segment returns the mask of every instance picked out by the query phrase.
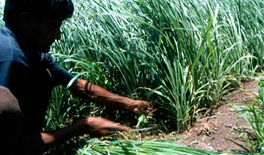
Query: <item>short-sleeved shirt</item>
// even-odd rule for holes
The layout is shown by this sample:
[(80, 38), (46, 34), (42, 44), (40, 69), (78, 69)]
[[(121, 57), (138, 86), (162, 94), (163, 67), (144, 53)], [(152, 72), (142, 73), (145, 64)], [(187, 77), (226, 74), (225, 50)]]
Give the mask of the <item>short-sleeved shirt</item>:
[(50, 99), (52, 90), (55, 86), (62, 85), (66, 86), (73, 77), (73, 76), (64, 69), (54, 62), (52, 56), (48, 53), (34, 53), (26, 51), (22, 51), (17, 41), (15, 35), (6, 27), (0, 28), (0, 85), (4, 86), (10, 89), (10, 90), (18, 100), (21, 110), (26, 121), (26, 125), (30, 127), (30, 132), (40, 132), (42, 129), (45, 117), (46, 112)]

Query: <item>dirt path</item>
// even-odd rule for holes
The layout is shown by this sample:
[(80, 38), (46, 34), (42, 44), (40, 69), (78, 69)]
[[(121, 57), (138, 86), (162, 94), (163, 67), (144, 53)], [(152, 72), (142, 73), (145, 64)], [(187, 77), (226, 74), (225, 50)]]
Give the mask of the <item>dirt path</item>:
[(250, 103), (257, 94), (257, 90), (258, 80), (253, 80), (248, 82), (244, 83), (242, 87), (225, 97), (225, 101), (221, 102), (221, 106), (217, 109), (215, 115), (206, 118), (200, 119), (196, 122), (193, 128), (180, 135), (181, 138), (180, 143), (195, 148), (204, 150), (217, 151), (225, 151), (246, 152), (249, 148), (247, 142), (243, 141), (238, 135), (231, 132), (232, 128), (237, 126), (247, 126), (247, 122), (243, 119), (238, 117), (239, 116), (232, 107), (233, 104), (240, 106), (244, 103)]

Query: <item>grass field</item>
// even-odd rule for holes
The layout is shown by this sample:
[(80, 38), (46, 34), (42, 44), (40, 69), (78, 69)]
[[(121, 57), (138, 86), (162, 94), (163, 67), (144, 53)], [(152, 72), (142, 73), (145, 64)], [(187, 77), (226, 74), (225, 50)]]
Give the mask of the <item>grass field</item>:
[[(258, 0), (225, 0), (219, 1), (211, 0), (114, 0), (110, 1), (106, 0), (95, 1), (91, 0), (75, 0), (75, 11), (74, 16), (63, 23), (62, 32), (62, 39), (53, 44), (51, 52), (59, 63), (77, 77), (82, 77), (115, 93), (137, 99), (142, 99), (158, 103), (161, 108), (148, 117), (148, 122), (157, 124), (164, 133), (168, 133), (172, 131), (181, 132), (188, 128), (197, 117), (211, 107), (226, 94), (238, 86), (242, 80), (259, 73), (263, 70), (263, 58), (264, 46), (263, 41), (264, 27), (264, 1)], [(138, 123), (137, 117), (123, 111), (115, 110), (73, 97), (66, 88), (57, 87), (53, 92), (51, 103), (47, 112), (44, 130), (48, 131), (64, 127), (71, 124), (76, 118), (90, 116), (102, 116), (132, 126)], [(106, 148), (110, 150), (98, 151), (98, 154), (119, 154), (111, 151), (109, 145), (113, 146), (112, 149), (122, 149), (122, 145), (133, 149), (132, 154), (141, 154), (141, 151), (156, 151), (152, 147), (144, 146), (144, 142), (118, 141), (103, 142), (99, 141), (88, 142), (78, 150), (78, 154), (92, 154), (93, 148)], [(171, 148), (171, 144), (164, 142), (164, 146)], [(197, 155), (206, 152), (195, 150)], [(76, 139), (74, 145), (81, 144)], [(154, 147), (156, 142), (150, 142)], [(177, 149), (182, 147), (174, 145)], [(189, 150), (185, 148), (180, 150)]]
[[(264, 2), (257, 0), (252, 1), (246, 0), (225, 0), (221, 1), (197, 0), (178, 1), (172, 0), (115, 0), (111, 1), (103, 0), (99, 1), (85, 0), (75, 2), (76, 11), (73, 18), (64, 23), (62, 30), (62, 40), (55, 43), (52, 51), (60, 64), (64, 66), (77, 77), (85, 78), (116, 93), (136, 99), (143, 99), (158, 102), (163, 108), (152, 115), (148, 121), (157, 124), (166, 133), (173, 131), (181, 132), (188, 128), (198, 116), (209, 108), (224, 95), (239, 85), (240, 81), (262, 71), (263, 67), (263, 12)], [(67, 125), (75, 117), (100, 115), (132, 126), (137, 124), (137, 118), (122, 111), (114, 110), (107, 107), (98, 107), (93, 104), (69, 96), (66, 90), (58, 89), (54, 94), (64, 94), (65, 101), (60, 101), (59, 95), (54, 95), (53, 105), (49, 112), (47, 128), (53, 124), (53, 129), (61, 125)], [(60, 116), (71, 116), (69, 118)], [(132, 120), (127, 123), (127, 119)]]

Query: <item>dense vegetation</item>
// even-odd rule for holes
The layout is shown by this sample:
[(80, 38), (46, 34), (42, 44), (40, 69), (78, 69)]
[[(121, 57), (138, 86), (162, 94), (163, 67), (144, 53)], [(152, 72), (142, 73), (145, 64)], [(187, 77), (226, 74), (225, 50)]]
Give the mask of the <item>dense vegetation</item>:
[[(180, 132), (188, 128), (197, 116), (213, 106), (216, 101), (220, 100), (223, 95), (237, 86), (242, 79), (252, 76), (262, 71), (264, 62), (263, 56), (264, 48), (263, 43), (264, 27), (264, 2), (260, 0), (224, 0), (220, 1), (200, 0), (114, 0), (110, 1), (106, 0), (95, 1), (91, 0), (77, 0), (75, 4), (75, 11), (74, 16), (63, 24), (62, 30), (62, 39), (54, 44), (51, 52), (59, 63), (75, 75), (89, 80), (113, 92), (136, 99), (144, 99), (162, 106), (150, 116), (148, 121), (159, 125), (160, 129), (165, 132), (175, 131)], [(47, 112), (45, 130), (52, 130), (66, 126), (74, 122), (78, 117), (95, 116), (101, 116), (133, 126), (138, 122), (137, 117), (120, 110), (114, 110), (109, 107), (100, 106), (74, 97), (64, 88), (58, 87), (53, 91), (52, 103)], [(93, 142), (89, 141), (84, 143), (93, 145)], [(128, 145), (135, 149), (138, 145)], [(85, 151), (89, 151), (88, 147), (84, 147)], [(100, 143), (105, 147), (109, 145)]]
[[(205, 109), (209, 108), (227, 92), (239, 84), (242, 78), (253, 75), (257, 71), (261, 71), (263, 64), (263, 45), (262, 41), (263, 31), (263, 2), (258, 0), (252, 1), (209, 1), (189, 0), (185, 1), (165, 0), (150, 1), (146, 0), (100, 1), (93, 1), (87, 0), (75, 2), (76, 10), (73, 18), (64, 23), (61, 41), (55, 43), (53, 50), (54, 55), (62, 65), (77, 76), (81, 76), (94, 82), (116, 93), (137, 99), (140, 98), (156, 102), (164, 107), (160, 112), (156, 112), (153, 117), (166, 131), (181, 131), (187, 128), (197, 115)], [(83, 104), (84, 101), (77, 101), (73, 97), (71, 101), (66, 99), (65, 103), (74, 102), (64, 115), (71, 113), (75, 115), (109, 115), (110, 110), (104, 107), (100, 110), (90, 104)], [(118, 120), (125, 119), (121, 111), (113, 113)], [(58, 103), (58, 96), (54, 95), (53, 103)], [(56, 126), (62, 123), (58, 121)], [(62, 90), (58, 89), (56, 94)], [(78, 107), (83, 106), (77, 109), (72, 106)]]

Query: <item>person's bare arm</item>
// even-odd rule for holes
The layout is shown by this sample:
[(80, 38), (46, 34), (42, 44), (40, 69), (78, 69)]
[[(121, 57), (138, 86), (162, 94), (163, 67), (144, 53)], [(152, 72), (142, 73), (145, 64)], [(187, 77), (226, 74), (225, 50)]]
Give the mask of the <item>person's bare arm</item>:
[(57, 131), (50, 133), (41, 133), (41, 135), (42, 143), (46, 146), (52, 146), (56, 144), (62, 143), (74, 137), (79, 136), (84, 134), (88, 134), (93, 137), (95, 136), (97, 137), (99, 136), (112, 134), (115, 131), (129, 131), (131, 128), (127, 126), (124, 126), (120, 124), (103, 118), (97, 117), (88, 117), (90, 118), (85, 118), (80, 120), (71, 126), (67, 128)]
[(129, 111), (131, 111), (135, 113), (140, 114), (144, 112), (148, 112), (152, 110), (150, 106), (149, 108), (150, 103), (146, 101), (142, 100), (134, 100), (126, 97), (120, 96), (110, 92), (107, 90), (101, 87), (91, 83), (87, 81), (82, 79), (78, 79), (76, 84), (71, 87), (71, 88), (74, 92), (78, 94), (86, 97), (92, 99), (92, 100), (98, 102), (96, 103), (101, 103), (107, 105), (113, 106), (117, 106)]
[[(112, 134), (115, 131), (129, 131), (131, 128), (127, 126), (124, 126), (120, 124), (106, 119), (97, 117), (91, 117), (85, 118), (80, 120), (76, 123), (69, 127), (61, 130), (50, 133), (41, 133), (41, 138), (44, 145), (48, 146), (56, 144), (62, 143), (74, 137), (86, 134), (97, 137), (99, 136)], [(105, 89), (101, 87), (82, 79), (78, 79), (77, 83), (72, 86), (71, 90), (79, 95), (88, 99), (92, 99), (93, 101), (107, 105), (120, 107), (126, 110), (131, 111), (137, 114), (140, 114), (144, 112), (149, 112), (153, 108), (149, 107), (150, 103), (146, 101), (142, 100), (135, 100), (112, 93)]]

